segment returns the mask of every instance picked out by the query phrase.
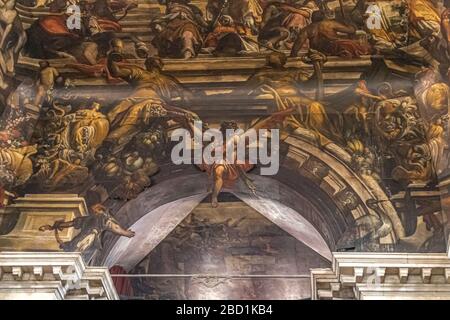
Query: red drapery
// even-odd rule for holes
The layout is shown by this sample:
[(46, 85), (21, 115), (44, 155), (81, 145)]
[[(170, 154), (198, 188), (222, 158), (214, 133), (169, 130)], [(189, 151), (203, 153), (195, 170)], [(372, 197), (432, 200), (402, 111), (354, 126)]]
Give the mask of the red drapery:
[(120, 266), (113, 266), (109, 271), (112, 276), (113, 282), (115, 286), (117, 293), (122, 296), (130, 296), (130, 297), (134, 295), (133, 290), (130, 279), (126, 277), (115, 277), (112, 275), (117, 274), (126, 274), (127, 272)]

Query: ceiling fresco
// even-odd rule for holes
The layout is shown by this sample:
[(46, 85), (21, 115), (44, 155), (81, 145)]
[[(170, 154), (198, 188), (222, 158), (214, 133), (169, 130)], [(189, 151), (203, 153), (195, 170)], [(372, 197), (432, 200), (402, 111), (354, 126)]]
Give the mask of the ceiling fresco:
[(110, 268), (119, 297), (128, 299), (310, 299), (309, 269), (331, 267), (335, 252), (447, 253), (450, 200), (449, 122), (450, 48), (450, 2), (446, 0), (339, 0), (0, 0), (0, 251), (80, 253), (87, 266)]

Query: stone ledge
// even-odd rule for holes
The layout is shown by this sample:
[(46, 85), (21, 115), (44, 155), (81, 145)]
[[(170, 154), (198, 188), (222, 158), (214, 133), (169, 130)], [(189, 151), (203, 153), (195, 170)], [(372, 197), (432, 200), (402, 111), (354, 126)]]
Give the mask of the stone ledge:
[(311, 286), (313, 299), (441, 299), (450, 300), (450, 260), (445, 253), (387, 253), (339, 252), (333, 254), (333, 261), (332, 268), (326, 269), (311, 269)]
[(118, 295), (113, 284), (112, 279), (106, 267), (94, 267), (86, 266), (82, 258), (80, 253), (51, 252), (0, 252), (0, 299), (96, 299), (118, 300)]
[(382, 284), (377, 286), (364, 284), (357, 284), (355, 293), (358, 300), (450, 300), (450, 284), (444, 284), (434, 285), (432, 284), (423, 285), (417, 284)]

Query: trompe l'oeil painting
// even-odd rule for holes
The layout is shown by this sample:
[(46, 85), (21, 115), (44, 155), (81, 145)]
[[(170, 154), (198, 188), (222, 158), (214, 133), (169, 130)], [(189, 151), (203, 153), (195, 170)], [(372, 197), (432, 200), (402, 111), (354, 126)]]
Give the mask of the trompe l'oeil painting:
[[(358, 298), (352, 290), (311, 288), (310, 269), (332, 270), (340, 256), (377, 253), (385, 257), (404, 254), (446, 254), (450, 197), (449, 118), (450, 54), (450, 2), (435, 0), (277, 0), (0, 0), (0, 272), (0, 280), (37, 279), (41, 264), (32, 269), (2, 267), (1, 253), (12, 252), (10, 259), (19, 259), (20, 253), (46, 262), (58, 256), (76, 259), (87, 269), (103, 266), (115, 294), (67, 291), (74, 298), (171, 299), (307, 299), (320, 297)], [(399, 283), (408, 282), (412, 272), (398, 266)], [(354, 283), (368, 275), (355, 266), (350, 277)], [(423, 268), (422, 279), (434, 278), (433, 267)]]

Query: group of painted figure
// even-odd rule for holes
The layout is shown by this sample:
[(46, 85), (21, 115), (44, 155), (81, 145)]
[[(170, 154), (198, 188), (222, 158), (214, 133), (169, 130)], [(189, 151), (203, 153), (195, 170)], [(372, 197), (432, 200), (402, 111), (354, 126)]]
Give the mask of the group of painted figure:
[[(101, 0), (82, 3), (81, 30), (69, 30), (67, 26), (66, 1), (50, 3), (50, 14), (36, 20), (26, 32), (15, 25), (3, 29), (5, 40), (0, 41), (0, 57), (13, 57), (9, 61), (17, 61), (16, 51), (25, 45), (24, 54), (40, 59), (37, 81), (17, 83), (9, 82), (7, 86), (14, 88), (2, 103), (8, 105), (0, 131), (0, 195), (4, 198), (19, 188), (33, 188), (41, 192), (80, 192), (98, 185), (105, 186), (110, 197), (125, 200), (134, 198), (152, 183), (150, 179), (159, 169), (158, 158), (166, 152), (168, 145), (167, 132), (175, 125), (194, 131), (193, 122), (199, 117), (189, 110), (193, 97), (192, 92), (164, 71), (163, 57), (190, 59), (202, 54), (235, 55), (266, 50), (266, 65), (255, 73), (231, 94), (243, 95), (250, 100), (268, 96), (277, 112), (254, 122), (254, 128), (281, 128), (287, 135), (299, 128), (309, 131), (316, 139), (318, 147), (323, 148), (333, 142), (351, 153), (353, 168), (368, 185), (379, 185), (382, 179), (378, 161), (387, 155), (391, 161), (387, 175), (403, 186), (416, 182), (427, 184), (436, 184), (436, 175), (448, 169), (448, 143), (450, 40), (450, 10), (447, 2), (422, 0), (395, 1), (394, 14), (381, 13), (382, 28), (372, 28), (367, 25), (368, 4), (363, 1), (343, 1), (334, 10), (327, 1), (274, 2), (264, 3), (257, 0), (208, 1), (206, 15), (187, 0), (165, 2), (166, 13), (152, 20), (149, 27), (153, 32), (153, 49), (134, 35), (126, 35), (134, 44), (136, 56), (143, 58), (143, 65), (126, 59), (125, 39), (118, 37), (121, 29), (117, 12), (122, 11), (124, 17), (134, 6), (124, 2), (108, 2)], [(375, 88), (362, 79), (341, 93), (325, 97), (319, 73), (328, 55), (356, 58), (368, 54), (381, 54), (405, 65), (424, 65), (410, 91), (394, 90), (391, 85), (384, 83)], [(84, 72), (105, 76), (109, 81), (121, 81), (127, 89), (118, 101), (113, 99), (106, 108), (97, 101), (79, 103), (58, 70), (45, 59), (73, 56), (72, 48), (80, 45), (82, 53), (70, 66)], [(213, 179), (211, 205), (218, 206), (218, 196), (222, 188), (241, 178), (253, 189), (245, 174), (254, 166), (215, 163), (199, 166)], [(286, 67), (287, 55), (300, 56), (316, 67), (314, 74)], [(98, 221), (88, 221), (89, 225), (100, 224), (99, 230), (113, 229), (115, 225), (103, 208), (98, 208)], [(70, 250), (83, 250), (92, 245), (98, 234), (88, 234)], [(311, 79), (318, 82), (315, 99), (306, 95), (302, 86)], [(27, 109), (39, 109), (40, 117), (31, 130)], [(81, 225), (78, 221), (42, 228), (54, 230)], [(224, 122), (220, 130), (236, 129), (236, 122)], [(118, 229), (118, 233), (129, 236), (134, 234)], [(52, 95), (57, 87), (59, 95)], [(4, 72), (5, 77), (15, 78)]]
[[(338, 1), (314, 0), (297, 0), (275, 1), (251, 0), (208, 0), (205, 13), (189, 0), (159, 0), (161, 6), (165, 6), (165, 13), (152, 18), (148, 26), (152, 36), (150, 48), (140, 38), (123, 31), (119, 21), (137, 5), (121, 0), (88, 0), (71, 2), (63, 0), (56, 0), (50, 3), (50, 14), (37, 19), (28, 30), (27, 52), (35, 58), (71, 57), (76, 46), (83, 46), (82, 62), (95, 64), (104, 51), (108, 50), (109, 42), (113, 37), (129, 38), (135, 43), (137, 55), (146, 55), (150, 49), (155, 49), (160, 57), (180, 58), (189, 59), (203, 53), (230, 56), (250, 54), (268, 50), (277, 51), (289, 50), (292, 56), (298, 56), (304, 49), (311, 48), (326, 54), (351, 58), (369, 54), (389, 51), (393, 53), (398, 49), (437, 33), (440, 27), (440, 8), (433, 1), (417, 0), (398, 0), (392, 2), (388, 8), (383, 8), (382, 2), (373, 10), (373, 3), (362, 0), (341, 0), (338, 7), (331, 4)], [(67, 6), (75, 3), (81, 7), (81, 28), (70, 30), (66, 24), (71, 15), (66, 13)], [(369, 19), (379, 19), (372, 26)], [(118, 18), (119, 11), (124, 13)]]

